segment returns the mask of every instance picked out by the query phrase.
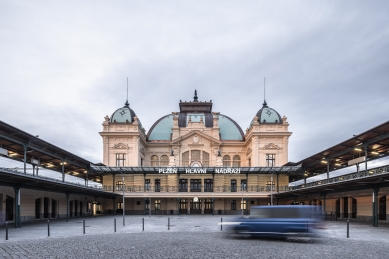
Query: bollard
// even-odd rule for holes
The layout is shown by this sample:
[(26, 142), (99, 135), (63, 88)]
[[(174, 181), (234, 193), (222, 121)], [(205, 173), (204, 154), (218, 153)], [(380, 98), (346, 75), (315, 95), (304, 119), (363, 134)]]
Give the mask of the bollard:
[(168, 230), (170, 230), (170, 217), (168, 217)]
[(5, 227), (6, 225), (6, 240), (8, 240), (8, 223), (7, 221)]
[(142, 231), (144, 231), (144, 218), (142, 218)]
[(222, 217), (221, 220), (221, 225), (220, 223), (221, 227), (221, 232), (222, 230)]
[(83, 220), (83, 234), (85, 234), (85, 220)]
[(47, 221), (48, 226), (47, 224), (48, 231), (48, 237), (50, 237), (50, 227), (49, 220), (47, 220)]
[(347, 238), (349, 238), (349, 220), (347, 220)]
[(114, 218), (114, 232), (116, 232), (116, 218)]

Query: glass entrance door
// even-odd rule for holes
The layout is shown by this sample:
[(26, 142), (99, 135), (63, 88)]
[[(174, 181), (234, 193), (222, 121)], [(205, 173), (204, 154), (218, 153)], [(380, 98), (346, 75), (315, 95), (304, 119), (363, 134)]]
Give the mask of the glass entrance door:
[(338, 218), (340, 218), (340, 199), (337, 199), (336, 202), (335, 211), (337, 219)]
[(6, 221), (12, 221), (14, 218), (14, 199), (12, 197), (8, 196), (6, 196)]
[(386, 196), (382, 196), (384, 197), (379, 198), (379, 220), (386, 220)]
[(36, 219), (40, 219), (41, 215), (40, 210), (41, 212), (41, 199), (39, 198), (38, 197), (35, 201), (35, 213)]
[(213, 210), (213, 203), (212, 199), (205, 199), (204, 204), (204, 214), (212, 214)]
[(192, 198), (190, 201), (190, 214), (201, 214), (201, 201), (203, 200), (199, 199), (195, 202)]
[(186, 199), (180, 199), (179, 204), (179, 214), (187, 214), (188, 212), (187, 208), (187, 204), (188, 200)]

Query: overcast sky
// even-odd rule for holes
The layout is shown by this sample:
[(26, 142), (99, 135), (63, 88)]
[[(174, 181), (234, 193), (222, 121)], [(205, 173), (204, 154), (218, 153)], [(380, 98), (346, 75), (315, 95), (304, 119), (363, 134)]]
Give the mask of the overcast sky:
[(0, 0), (0, 120), (6, 122), (93, 162), (102, 162), (102, 140), (99, 134), (105, 114), (110, 116), (116, 109), (124, 105), (126, 98), (126, 81), (128, 76), (130, 106), (136, 113), (147, 132), (155, 121), (163, 116), (179, 109), (179, 100), (192, 100), (195, 88), (201, 101), (213, 100), (213, 109), (232, 118), (245, 130), (263, 103), (263, 78), (266, 77), (266, 100), (268, 105), (287, 117), (290, 124), (289, 160), (296, 162), (388, 120), (389, 102), (389, 1), (168, 1), (14, 1)]

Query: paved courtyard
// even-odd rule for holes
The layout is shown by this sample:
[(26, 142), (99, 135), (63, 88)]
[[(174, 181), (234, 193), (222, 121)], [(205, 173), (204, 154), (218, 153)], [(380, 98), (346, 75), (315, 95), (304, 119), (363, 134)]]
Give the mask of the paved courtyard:
[[(47, 222), (39, 221), (32, 223), (24, 223), (21, 229), (9, 228), (9, 240), (5, 240), (5, 229), (0, 229), (0, 258), (352, 258), (389, 258), (389, 229), (387, 225), (375, 229), (367, 223), (350, 222), (350, 238), (346, 238), (346, 222), (326, 222), (325, 237), (317, 240), (302, 240), (236, 239), (226, 238), (219, 224), (221, 217), (217, 216), (195, 215), (188, 215), (182, 216), (170, 215), (170, 230), (168, 230), (168, 216), (126, 216), (126, 224), (124, 228), (121, 216), (102, 216), (95, 218), (84, 218), (86, 223), (85, 234), (83, 234), (83, 218), (73, 218), (67, 222), (63, 220), (51, 220), (50, 225), (50, 237), (47, 236)], [(114, 232), (114, 218), (117, 218), (117, 233)], [(223, 221), (227, 221), (231, 216), (223, 216)], [(145, 223), (144, 231), (142, 231), (142, 217)]]

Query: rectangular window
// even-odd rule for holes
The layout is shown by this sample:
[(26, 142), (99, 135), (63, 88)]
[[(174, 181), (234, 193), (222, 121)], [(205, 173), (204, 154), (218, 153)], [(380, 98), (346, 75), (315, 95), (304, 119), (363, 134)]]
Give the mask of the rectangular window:
[(205, 179), (204, 182), (204, 192), (213, 192), (213, 179)]
[(187, 192), (188, 190), (188, 180), (186, 179), (179, 179), (179, 192)]
[(231, 192), (236, 192), (237, 190), (237, 184), (235, 179), (234, 179), (232, 180), (231, 181)]
[(92, 212), (92, 203), (91, 202), (87, 202), (87, 212)]
[(145, 201), (145, 210), (149, 210), (150, 208), (150, 201), (151, 200), (147, 199)]
[(160, 179), (155, 179), (155, 192), (160, 192), (161, 187), (160, 184)]
[(123, 182), (121, 181), (117, 181), (116, 184), (116, 191), (122, 191), (123, 189)]
[(144, 185), (145, 191), (150, 191), (150, 185), (151, 187), (150, 179), (145, 179), (145, 187)]
[(123, 203), (121, 202), (117, 202), (117, 208), (115, 209), (120, 210), (124, 209), (123, 208)]
[(191, 179), (190, 182), (190, 191), (193, 192), (201, 192), (201, 179)]
[(275, 167), (275, 154), (266, 154), (266, 166), (269, 167)]
[(247, 189), (247, 181), (248, 180), (244, 179), (242, 180), (241, 181), (241, 191), (246, 191)]
[(266, 191), (274, 191), (274, 187), (275, 183), (274, 181), (272, 182), (273, 181), (268, 181), (266, 184)]
[(231, 205), (231, 210), (236, 210), (236, 200), (232, 200)]
[(246, 204), (247, 206), (246, 201), (244, 198), (241, 202), (241, 210), (246, 210)]
[(116, 154), (116, 166), (119, 167), (124, 167), (125, 165), (125, 154)]
[(159, 200), (155, 200), (155, 210), (160, 210), (161, 208), (161, 201)]

